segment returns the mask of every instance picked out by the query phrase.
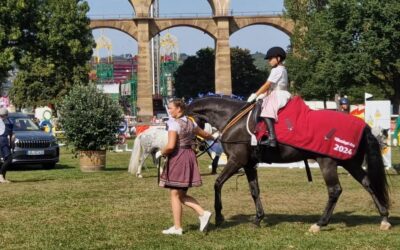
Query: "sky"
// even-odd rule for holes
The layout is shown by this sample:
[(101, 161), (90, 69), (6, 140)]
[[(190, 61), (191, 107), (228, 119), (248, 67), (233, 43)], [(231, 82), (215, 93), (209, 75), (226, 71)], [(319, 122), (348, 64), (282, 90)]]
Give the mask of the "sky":
[[(271, 46), (279, 46), (286, 48), (290, 43), (289, 37), (286, 34), (271, 26), (263, 25), (253, 25), (236, 32), (230, 37), (230, 43), (231, 47), (237, 47), (249, 49), (251, 53), (260, 52), (265, 53)], [(188, 27), (177, 27), (161, 32), (161, 38), (168, 33), (177, 38), (177, 51), (190, 55), (194, 55), (199, 49), (209, 47), (214, 48), (214, 41), (210, 36), (199, 30)], [(159, 9), (160, 17), (192, 16), (211, 16), (211, 8), (206, 0), (159, 0)], [(128, 0), (87, 0), (90, 7), (88, 16), (94, 19), (115, 18), (117, 17), (126, 18), (133, 15), (134, 11)], [(281, 13), (284, 8), (283, 4), (283, 0), (231, 0), (231, 10), (233, 14), (238, 13), (242, 15), (253, 15), (263, 13), (268, 14)], [(137, 42), (129, 36), (119, 31), (111, 29), (94, 29), (93, 34), (95, 39), (103, 35), (109, 38), (112, 44), (112, 54), (116, 55), (127, 54), (137, 54)], [(99, 51), (100, 56), (105, 56), (108, 52), (105, 48)]]

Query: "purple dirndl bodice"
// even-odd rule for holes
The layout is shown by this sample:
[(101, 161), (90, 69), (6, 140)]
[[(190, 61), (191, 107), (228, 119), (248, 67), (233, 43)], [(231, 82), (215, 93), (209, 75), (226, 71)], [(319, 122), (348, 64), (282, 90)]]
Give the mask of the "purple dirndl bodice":
[(174, 120), (179, 124), (180, 128), (175, 149), (168, 157), (164, 170), (160, 178), (160, 186), (169, 188), (173, 187), (182, 188), (201, 186), (202, 182), (195, 153), (191, 146), (195, 143), (194, 142), (195, 135), (194, 130), (195, 126), (191, 120), (187, 119), (186, 121), (179, 119)]

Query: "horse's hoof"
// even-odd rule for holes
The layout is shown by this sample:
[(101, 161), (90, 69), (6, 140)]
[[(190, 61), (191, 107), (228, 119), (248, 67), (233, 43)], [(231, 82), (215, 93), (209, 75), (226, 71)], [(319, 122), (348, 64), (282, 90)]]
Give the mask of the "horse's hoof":
[(224, 216), (219, 216), (221, 217), (216, 217), (216, 218), (215, 222), (217, 227), (221, 225), (222, 225), (222, 224), (224, 221)]
[(136, 174), (136, 177), (138, 178), (142, 178), (144, 177), (140, 174)]
[(319, 233), (321, 229), (322, 228), (318, 225), (317, 224), (313, 224), (309, 229), (308, 231), (311, 233)]
[(262, 216), (258, 218), (257, 216), (254, 221), (254, 223), (253, 221), (254, 226), (259, 227), (261, 227), (261, 223), (264, 217), (265, 216)]
[(390, 223), (386, 221), (382, 221), (380, 226), (380, 230), (384, 230), (385, 231), (390, 229), (391, 228), (391, 224)]

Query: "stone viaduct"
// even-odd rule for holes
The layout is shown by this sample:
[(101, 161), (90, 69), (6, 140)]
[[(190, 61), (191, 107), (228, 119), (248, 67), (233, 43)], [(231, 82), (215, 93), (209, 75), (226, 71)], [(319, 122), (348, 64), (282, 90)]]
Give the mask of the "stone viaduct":
[(230, 15), (230, 0), (207, 0), (211, 7), (213, 16), (207, 17), (181, 18), (153, 18), (150, 13), (152, 4), (154, 0), (128, 0), (132, 6), (135, 13), (134, 17), (130, 19), (92, 19), (90, 25), (91, 29), (104, 28), (109, 28), (118, 30), (127, 34), (138, 42), (138, 66), (137, 105), (140, 109), (139, 115), (144, 121), (153, 116), (152, 89), (152, 73), (150, 40), (159, 33), (163, 31), (174, 27), (185, 26), (194, 28), (204, 32), (214, 39), (216, 56), (215, 61), (215, 87), (216, 93), (231, 94), (231, 81), (230, 46), (229, 41), (230, 35), (239, 30), (250, 25), (261, 24), (272, 26), (290, 36), (292, 33), (294, 26), (292, 21), (279, 15), (235, 16)]

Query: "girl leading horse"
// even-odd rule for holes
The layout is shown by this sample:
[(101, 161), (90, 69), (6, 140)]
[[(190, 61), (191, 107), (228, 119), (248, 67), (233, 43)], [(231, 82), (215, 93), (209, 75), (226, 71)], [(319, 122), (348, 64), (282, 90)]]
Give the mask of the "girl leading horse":
[[(337, 172), (337, 166), (339, 165), (346, 169), (370, 194), (382, 218), (380, 227), (383, 231), (392, 227), (388, 220), (389, 195), (384, 166), (378, 141), (372, 134), (368, 125), (363, 129), (359, 146), (354, 156), (349, 159), (343, 160), (283, 144), (278, 142), (278, 147), (274, 148), (260, 146), (262, 154), (256, 157), (255, 151), (256, 147), (251, 147), (251, 137), (247, 130), (247, 126), (254, 128), (256, 123), (245, 116), (240, 119), (230, 128), (226, 130), (226, 126), (246, 104), (245, 102), (229, 98), (212, 96), (194, 100), (187, 108), (187, 114), (209, 123), (220, 131), (224, 131), (221, 137), (221, 142), (228, 157), (228, 161), (226, 166), (218, 177), (214, 185), (215, 193), (215, 204), (216, 225), (220, 225), (224, 220), (222, 213), (221, 191), (225, 182), (241, 168), (244, 168), (250, 188), (252, 197), (256, 208), (255, 224), (259, 225), (265, 215), (260, 198), (256, 164), (261, 161), (266, 162), (285, 163), (301, 161), (308, 159), (315, 159), (319, 165), (328, 190), (328, 201), (321, 217), (308, 231), (313, 232), (319, 232), (321, 227), (328, 225), (338, 199), (342, 191)], [(368, 167), (366, 171), (361, 166), (366, 155)], [(249, 124), (247, 125), (245, 120), (249, 120)]]

